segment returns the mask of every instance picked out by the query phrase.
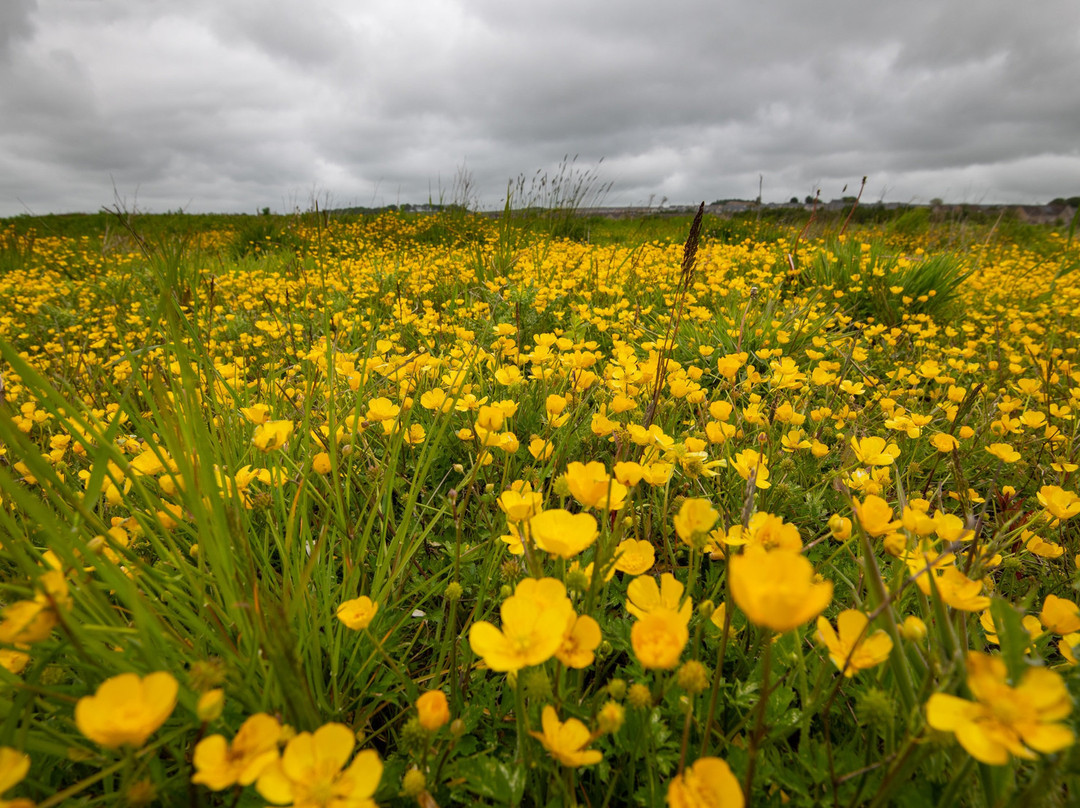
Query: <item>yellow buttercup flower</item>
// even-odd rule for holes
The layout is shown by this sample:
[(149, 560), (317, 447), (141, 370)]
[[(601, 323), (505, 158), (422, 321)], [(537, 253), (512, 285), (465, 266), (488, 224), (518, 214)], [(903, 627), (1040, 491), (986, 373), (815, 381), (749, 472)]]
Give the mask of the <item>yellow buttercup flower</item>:
[(635, 655), (644, 668), (670, 670), (678, 665), (679, 659), (689, 637), (687, 623), (679, 613), (669, 608), (659, 607), (654, 609), (635, 622), (631, 630), (631, 644)]
[(626, 608), (634, 616), (640, 619), (652, 611), (662, 608), (678, 612), (685, 623), (689, 622), (693, 607), (689, 598), (683, 601), (684, 586), (670, 573), (665, 573), (661, 576), (659, 586), (655, 578), (643, 576), (635, 578), (628, 586)]
[(80, 732), (89, 739), (107, 748), (116, 748), (127, 745), (139, 748), (166, 721), (175, 708), (178, 690), (177, 680), (168, 672), (154, 672), (142, 678), (133, 673), (120, 674), (103, 682), (94, 695), (81, 698), (75, 707), (75, 720)]
[(1006, 664), (998, 657), (969, 652), (967, 659), (967, 685), (975, 700), (971, 701), (943, 693), (933, 694), (926, 705), (927, 721), (934, 729), (952, 733), (968, 753), (978, 761), (992, 765), (1005, 765), (1012, 756), (1033, 760), (1037, 753), (1049, 754), (1070, 747), (1075, 740), (1073, 731), (1060, 722), (1072, 712), (1072, 700), (1060, 675), (1046, 668), (1027, 668), (1017, 686), (1008, 685)]
[(590, 508), (620, 510), (623, 506), (627, 492), (626, 486), (611, 477), (603, 463), (593, 462), (586, 464), (579, 462), (570, 462), (567, 467), (565, 479), (571, 495), (583, 506)]
[(507, 672), (541, 664), (551, 658), (563, 645), (567, 625), (574, 617), (573, 607), (562, 582), (548, 577), (540, 580), (526, 579), (519, 583), (514, 595), (504, 601), (500, 607), (502, 630), (483, 620), (474, 623), (469, 632), (470, 647), (494, 671)]
[(230, 744), (219, 734), (209, 736), (203, 739), (194, 747), (193, 764), (196, 771), (190, 780), (194, 783), (201, 784), (214, 791), (219, 791), (234, 785), (246, 786), (254, 783), (266, 768), (278, 759), (278, 742), (282, 732), (282, 727), (276, 718), (264, 713), (259, 713), (251, 716), (243, 723)]
[(337, 618), (351, 630), (361, 630), (367, 628), (374, 618), (378, 610), (378, 604), (374, 602), (367, 595), (343, 602), (336, 611)]
[(562, 765), (575, 768), (599, 763), (603, 756), (600, 751), (584, 749), (593, 740), (593, 736), (582, 722), (572, 717), (560, 723), (554, 707), (548, 704), (541, 713), (542, 732), (529, 732), (533, 737), (538, 739), (551, 756)]
[(833, 587), (831, 581), (817, 581), (811, 562), (799, 553), (787, 550), (768, 552), (756, 546), (749, 546), (743, 554), (732, 557), (729, 562), (732, 596), (738, 606), (752, 623), (780, 632), (785, 632), (803, 624), (819, 615), (831, 603)]
[(286, 444), (294, 432), (294, 424), (291, 420), (266, 421), (256, 427), (252, 442), (258, 449), (265, 452), (280, 448)]
[(861, 439), (853, 437), (850, 442), (856, 458), (860, 465), (879, 466), (892, 465), (901, 452), (895, 443), (889, 443), (882, 437), (869, 437)]
[(705, 757), (697, 760), (669, 783), (666, 798), (668, 805), (672, 808), (742, 808), (746, 802), (738, 780), (725, 760), (714, 757)]
[(884, 630), (880, 629), (870, 634), (866, 634), (867, 616), (862, 612), (851, 608), (840, 613), (837, 618), (837, 627), (836, 631), (825, 617), (819, 616), (817, 622), (817, 639), (827, 647), (831, 661), (849, 678), (862, 670), (878, 665), (886, 660), (893, 646), (892, 639)]
[(855, 499), (854, 507), (857, 518), (864, 531), (869, 535), (875, 537), (883, 536), (893, 532), (900, 526), (899, 522), (893, 520), (893, 510), (885, 500), (875, 495), (868, 495), (861, 503)]
[(531, 537), (540, 550), (565, 559), (573, 558), (595, 542), (598, 531), (596, 519), (590, 514), (584, 513), (573, 514), (563, 509), (552, 509), (543, 511), (532, 518), (529, 522)]
[(418, 713), (420, 725), (428, 731), (435, 731), (447, 723), (450, 718), (450, 713), (447, 698), (444, 692), (440, 690), (431, 690), (422, 694), (415, 702)]
[(701, 537), (708, 533), (719, 518), (719, 514), (708, 500), (703, 498), (687, 498), (682, 504), (673, 521), (676, 532), (685, 543), (692, 544), (695, 537)]
[(1040, 503), (1051, 515), (1060, 520), (1068, 519), (1080, 513), (1080, 498), (1073, 492), (1065, 490), (1057, 486), (1045, 485), (1037, 493), (1037, 498)]
[[(29, 771), (31, 760), (25, 753), (10, 747), (0, 747), (0, 795), (21, 782)], [(0, 796), (0, 805), (14, 807), (21, 803), (18, 801), (6, 801)], [(33, 806), (28, 800), (25, 805)]]
[(1047, 631), (1063, 635), (1080, 631), (1080, 608), (1072, 601), (1050, 594), (1044, 600), (1043, 608), (1039, 616), (1040, 621)]
[(769, 472), (766, 464), (768, 459), (763, 455), (752, 449), (746, 449), (736, 454), (732, 461), (731, 465), (743, 479), (749, 480), (751, 473), (755, 473), (755, 488), (764, 490), (772, 485), (768, 482)]
[(618, 544), (615, 551), (615, 570), (634, 576), (640, 575), (650, 570), (655, 562), (655, 549), (652, 543), (646, 540), (625, 539)]
[(557, 658), (567, 667), (579, 669), (584, 668), (592, 664), (595, 658), (595, 650), (600, 645), (602, 637), (599, 625), (591, 616), (585, 615), (576, 616), (568, 625), (562, 643), (556, 654)]
[(380, 782), (383, 766), (377, 752), (369, 749), (359, 752), (348, 767), (343, 769), (354, 749), (356, 738), (354, 732), (343, 724), (329, 723), (312, 732), (302, 732), (289, 741), (281, 757), (262, 772), (256, 783), (256, 791), (272, 804), (288, 804), (298, 808), (372, 808), (376, 805), (372, 798)]

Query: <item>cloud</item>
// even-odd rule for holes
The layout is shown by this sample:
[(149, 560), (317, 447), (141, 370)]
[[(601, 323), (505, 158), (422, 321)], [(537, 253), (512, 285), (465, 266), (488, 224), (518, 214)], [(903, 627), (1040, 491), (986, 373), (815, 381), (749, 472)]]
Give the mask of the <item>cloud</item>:
[(719, 5), (696, 0), (520, 3), (442, 0), (346, 2), (167, 0), (9, 0), (0, 11), (0, 213), (96, 208), (111, 201), (113, 183), (151, 209), (234, 210), (283, 209), (319, 190), (343, 205), (419, 202), (448, 188), (458, 167), (465, 164), (485, 204), (498, 206), (510, 178), (556, 168), (566, 154), (588, 167), (603, 158), (601, 178), (615, 183), (608, 202), (634, 204), (667, 196), (672, 203), (756, 196), (760, 174), (767, 201), (821, 191), (828, 199), (869, 174), (868, 194), (903, 200), (947, 196), (1028, 202), (1077, 193), (1080, 182), (1075, 134), (1074, 69), (1080, 58), (1080, 4), (1051, 0), (1033, 9), (995, 0), (977, 6), (919, 0), (904, 4), (858, 4), (834, 0)]

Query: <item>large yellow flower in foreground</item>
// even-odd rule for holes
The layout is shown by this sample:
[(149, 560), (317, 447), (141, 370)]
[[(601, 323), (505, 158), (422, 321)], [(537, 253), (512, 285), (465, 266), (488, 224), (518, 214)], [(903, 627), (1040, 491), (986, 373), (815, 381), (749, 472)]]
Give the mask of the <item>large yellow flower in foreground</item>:
[(502, 630), (482, 620), (472, 626), (469, 633), (469, 642), (473, 652), (482, 657), (490, 669), (502, 672), (516, 671), (522, 668), (541, 664), (551, 658), (562, 647), (568, 625), (574, 618), (574, 611), (563, 584), (558, 580), (547, 578), (539, 580), (527, 579), (519, 583), (514, 595), (506, 599), (501, 606)]
[(751, 544), (743, 554), (730, 558), (731, 591), (735, 602), (753, 624), (781, 632), (791, 630), (818, 616), (831, 602), (833, 586), (831, 582), (817, 579), (812, 564), (799, 553), (787, 550), (767, 551)]
[(116, 748), (126, 745), (141, 747), (146, 741), (167, 719), (175, 708), (178, 689), (178, 682), (169, 672), (154, 672), (142, 678), (133, 673), (122, 674), (111, 678), (102, 683), (94, 695), (81, 698), (75, 707), (75, 720), (81, 734), (107, 748)]
[(878, 665), (887, 659), (893, 645), (891, 638), (882, 628), (868, 635), (865, 630), (869, 619), (862, 611), (849, 609), (840, 613), (837, 618), (837, 627), (836, 631), (825, 617), (817, 617), (817, 638), (827, 647), (831, 661), (849, 678), (862, 670)]
[(277, 747), (282, 728), (277, 719), (265, 713), (260, 713), (251, 716), (243, 723), (230, 744), (219, 733), (202, 739), (194, 748), (193, 763), (196, 773), (191, 777), (192, 782), (205, 785), (212, 790), (219, 791), (234, 785), (246, 786), (254, 783), (264, 770), (278, 758)]
[(707, 757), (699, 759), (669, 783), (667, 794), (667, 804), (673, 808), (742, 808), (745, 800), (739, 783), (726, 761), (715, 757)]
[(584, 724), (576, 718), (570, 718), (565, 722), (559, 722), (554, 706), (546, 705), (542, 714), (542, 733), (530, 732), (533, 737), (537, 738), (553, 758), (564, 766), (573, 767), (592, 765), (602, 760), (602, 752), (583, 748), (593, 740), (592, 735)]
[(265, 800), (278, 805), (288, 804), (298, 808), (373, 808), (376, 804), (372, 798), (381, 780), (383, 765), (375, 750), (363, 750), (357, 754), (347, 769), (343, 769), (355, 745), (355, 733), (343, 724), (331, 723), (318, 728), (314, 733), (303, 732), (290, 740), (281, 758), (264, 770), (257, 780), (256, 789)]
[(942, 693), (933, 694), (926, 705), (928, 724), (935, 729), (953, 733), (967, 752), (981, 762), (993, 765), (1006, 765), (1012, 756), (1033, 760), (1037, 753), (1053, 753), (1069, 747), (1075, 740), (1073, 730), (1059, 722), (1071, 713), (1072, 702), (1061, 676), (1045, 668), (1028, 668), (1017, 687), (1007, 684), (1007, 668), (999, 657), (969, 652), (967, 659), (967, 684), (976, 701), (971, 701)]

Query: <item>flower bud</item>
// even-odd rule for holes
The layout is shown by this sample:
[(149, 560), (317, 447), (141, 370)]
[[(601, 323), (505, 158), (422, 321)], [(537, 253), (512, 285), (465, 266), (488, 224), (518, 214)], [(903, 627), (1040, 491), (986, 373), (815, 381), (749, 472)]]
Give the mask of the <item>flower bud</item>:
[(223, 689), (217, 688), (203, 693), (198, 700), (196, 708), (196, 714), (200, 722), (204, 723), (209, 723), (218, 719), (221, 715), (223, 710), (225, 698), (225, 693)]
[(449, 721), (450, 716), (448, 703), (445, 694), (440, 690), (431, 690), (421, 695), (416, 702), (420, 724), (425, 730), (432, 732), (439, 729)]

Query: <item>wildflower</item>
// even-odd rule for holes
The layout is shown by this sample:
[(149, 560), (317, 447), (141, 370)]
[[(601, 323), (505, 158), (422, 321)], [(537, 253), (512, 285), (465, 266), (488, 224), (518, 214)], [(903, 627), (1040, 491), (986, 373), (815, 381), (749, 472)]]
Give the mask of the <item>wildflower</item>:
[(202, 693), (199, 698), (196, 705), (196, 715), (200, 722), (206, 724), (217, 720), (221, 715), (224, 707), (225, 699), (225, 691), (220, 688), (215, 688)]
[(567, 629), (564, 635), (562, 644), (556, 653), (557, 658), (565, 666), (578, 669), (587, 667), (592, 664), (595, 658), (595, 651), (600, 644), (602, 639), (601, 631), (597, 622), (590, 615), (580, 615), (568, 622)]
[(565, 478), (570, 492), (579, 503), (586, 507), (613, 510), (622, 509), (627, 491), (626, 486), (610, 477), (603, 463), (595, 462), (587, 463), (573, 462), (568, 464)]
[[(996, 645), (1000, 645), (1000, 641), (991, 611), (988, 609), (980, 615), (980, 624), (984, 631), (987, 642)], [(1032, 641), (1044, 634), (1043, 626), (1037, 617), (1031, 614), (1022, 616), (1021, 625)], [(1033, 646), (1029, 643), (1026, 649), (1030, 650)]]
[(830, 658), (837, 668), (843, 671), (845, 677), (852, 677), (860, 671), (878, 665), (887, 659), (893, 645), (892, 640), (884, 630), (879, 629), (871, 634), (866, 633), (868, 618), (863, 612), (851, 608), (840, 613), (837, 617), (837, 631), (833, 630), (831, 623), (824, 616), (819, 616), (817, 622), (817, 639), (827, 647)]
[(564, 722), (560, 722), (554, 707), (547, 704), (542, 713), (542, 733), (530, 732), (532, 736), (538, 739), (551, 756), (562, 765), (575, 768), (581, 766), (592, 765), (602, 760), (602, 753), (597, 750), (588, 750), (584, 749), (594, 738), (585, 725), (577, 719), (571, 717)]
[(618, 544), (615, 551), (615, 559), (614, 569), (634, 576), (640, 575), (650, 570), (655, 562), (655, 549), (651, 542), (645, 540), (625, 539)]
[(719, 517), (719, 513), (715, 510), (707, 499), (699, 498), (687, 498), (682, 504), (678, 513), (674, 518), (674, 526), (679, 537), (686, 543), (693, 546), (695, 537), (704, 536), (713, 526)]
[(1021, 456), (1019, 452), (1015, 451), (1010, 443), (993, 443), (986, 446), (986, 451), (1006, 463), (1013, 463), (1019, 460)]
[(990, 606), (990, 598), (980, 595), (982, 585), (981, 581), (970, 579), (965, 575), (954, 565), (950, 564), (938, 573), (940, 567), (931, 572), (938, 593), (944, 602), (952, 608), (963, 611), (982, 611)]
[(812, 564), (798, 552), (787, 550), (766, 551), (750, 545), (744, 553), (730, 558), (731, 591), (735, 602), (752, 623), (780, 632), (788, 631), (809, 621), (821, 613), (832, 600), (832, 582), (816, 580)]
[(23, 752), (9, 747), (0, 747), (0, 806), (15, 808), (32, 808), (33, 803), (29, 801), (17, 800), (7, 801), (2, 798), (2, 794), (16, 785), (24, 779), (29, 770), (31, 762), (30, 757)]
[(908, 615), (900, 626), (900, 632), (903, 637), (909, 641), (913, 642), (922, 641), (927, 637), (928, 631), (926, 624), (922, 619), (914, 615)]
[(640, 619), (653, 610), (662, 608), (677, 611), (680, 615), (684, 623), (688, 623), (692, 612), (692, 604), (688, 598), (683, 602), (684, 586), (670, 573), (664, 573), (661, 577), (659, 586), (654, 578), (644, 576), (635, 578), (628, 586), (626, 608), (634, 616)]
[(1080, 607), (1071, 601), (1049, 593), (1044, 601), (1043, 608), (1039, 616), (1041, 623), (1047, 630), (1056, 634), (1064, 635), (1080, 631)]
[(869, 437), (861, 439), (852, 437), (851, 444), (857, 460), (861, 465), (878, 466), (891, 465), (901, 452), (895, 443), (887, 443), (885, 439), (880, 437)]
[(631, 630), (631, 643), (635, 655), (644, 668), (670, 670), (676, 666), (689, 638), (687, 624), (679, 613), (671, 609), (661, 607), (653, 610), (634, 623)]
[(276, 718), (264, 713), (258, 713), (245, 720), (229, 745), (221, 734), (207, 736), (194, 747), (193, 764), (196, 771), (192, 778), (192, 783), (201, 784), (214, 791), (219, 791), (234, 785), (246, 786), (254, 783), (266, 768), (278, 759), (278, 742), (282, 732), (282, 727)]
[(699, 759), (669, 782), (667, 793), (667, 804), (672, 808), (741, 808), (746, 803), (739, 783), (726, 761), (715, 757), (705, 757)]
[(107, 748), (116, 748), (126, 745), (141, 747), (172, 713), (175, 707), (178, 689), (178, 682), (169, 672), (154, 672), (142, 678), (133, 673), (120, 674), (103, 682), (94, 695), (81, 698), (75, 707), (75, 721), (80, 732), (89, 739)]
[(326, 452), (320, 452), (315, 455), (312, 460), (312, 470), (319, 475), (325, 475), (330, 473), (332, 467), (330, 455)]
[(502, 630), (483, 620), (474, 623), (469, 632), (470, 647), (493, 670), (503, 672), (516, 671), (522, 668), (541, 664), (552, 657), (562, 647), (567, 624), (575, 614), (562, 582), (550, 578), (538, 579), (527, 579), (518, 584), (515, 594), (504, 601), (501, 606)]
[(289, 420), (281, 420), (277, 421), (267, 421), (257, 426), (252, 441), (256, 448), (264, 452), (280, 448), (285, 445), (292, 435), (294, 428), (293, 422)]
[(745, 530), (739, 525), (733, 525), (723, 539), (724, 543), (731, 546), (756, 545), (768, 550), (781, 549), (800, 551), (803, 545), (798, 529), (795, 525), (784, 522), (783, 518), (766, 512), (757, 512), (750, 519)]
[(343, 602), (336, 611), (337, 618), (351, 630), (362, 630), (368, 627), (374, 618), (378, 610), (378, 604), (374, 602), (366, 595), (361, 597)]
[(625, 718), (625, 709), (615, 701), (609, 700), (603, 706), (597, 714), (597, 723), (599, 732), (605, 734), (611, 734), (617, 732), (623, 725)]
[(499, 508), (507, 515), (508, 522), (514, 523), (526, 520), (540, 512), (543, 506), (543, 497), (542, 493), (532, 491), (530, 486), (526, 485), (527, 489), (517, 490), (510, 489), (503, 492), (498, 499)]
[(280, 759), (267, 767), (257, 779), (256, 789), (263, 798), (274, 804), (290, 804), (298, 808), (313, 808), (354, 806), (358, 808), (375, 808), (373, 797), (382, 775), (383, 766), (376, 750), (363, 750), (357, 754), (348, 768), (342, 770), (354, 748), (356, 738), (352, 730), (340, 723), (328, 723), (313, 732), (302, 732), (289, 741)]
[(732, 461), (732, 466), (743, 479), (749, 480), (751, 473), (755, 473), (755, 488), (764, 490), (770, 487), (772, 483), (768, 483), (769, 471), (766, 464), (768, 459), (753, 449), (747, 449), (736, 454)]
[(957, 740), (972, 757), (981, 762), (992, 765), (1005, 765), (1012, 756), (1033, 760), (1037, 752), (1046, 754), (1063, 750), (1074, 743), (1074, 732), (1060, 722), (1072, 711), (1072, 701), (1060, 675), (1046, 668), (1028, 668), (1016, 687), (1008, 685), (1006, 665), (999, 657), (969, 652), (967, 658), (967, 686), (976, 700), (971, 701), (943, 693), (932, 694), (926, 706), (928, 724), (936, 730), (955, 733)]
[(1068, 519), (1080, 513), (1080, 498), (1073, 492), (1065, 490), (1057, 486), (1047, 485), (1041, 487), (1037, 494), (1037, 498), (1040, 503), (1051, 515), (1060, 520)]
[(598, 529), (596, 520), (591, 514), (585, 513), (572, 514), (564, 509), (553, 509), (543, 511), (532, 518), (529, 523), (532, 538), (539, 549), (565, 559), (573, 558), (596, 541)]
[(892, 520), (893, 514), (892, 507), (883, 499), (875, 495), (868, 495), (861, 503), (856, 500), (853, 505), (860, 524), (867, 534), (874, 537), (883, 536), (894, 531), (899, 527), (900, 523)]
[(447, 699), (442, 690), (433, 690), (423, 693), (416, 701), (416, 706), (419, 716), (420, 725), (427, 731), (434, 731), (440, 728), (450, 720), (450, 713)]
[(949, 434), (945, 433), (936, 433), (930, 440), (932, 444), (939, 452), (948, 453), (958, 448), (959, 444), (956, 438)]
[(851, 535), (852, 527), (852, 523), (850, 519), (839, 514), (833, 514), (828, 521), (828, 527), (833, 538), (838, 541), (846, 541)]
[(709, 672), (707, 666), (696, 660), (690, 660), (680, 667), (676, 675), (676, 680), (679, 687), (693, 695), (701, 692), (708, 687), (709, 679)]

